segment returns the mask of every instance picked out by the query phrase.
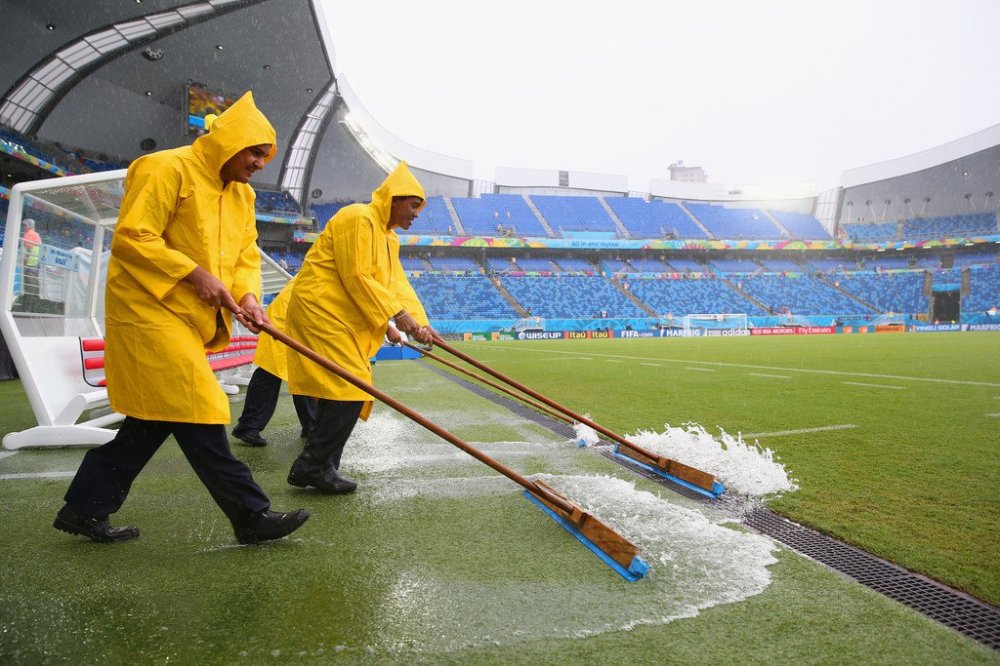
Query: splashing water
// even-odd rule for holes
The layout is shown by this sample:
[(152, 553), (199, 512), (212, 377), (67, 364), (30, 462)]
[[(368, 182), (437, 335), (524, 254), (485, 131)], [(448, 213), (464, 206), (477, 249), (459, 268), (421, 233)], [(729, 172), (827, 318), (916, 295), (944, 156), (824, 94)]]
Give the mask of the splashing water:
[[(580, 446), (592, 447), (600, 441), (598, 433), (591, 427), (581, 423), (574, 423), (573, 428), (575, 433), (576, 439)], [(589, 413), (585, 417), (590, 419)]]
[(741, 434), (734, 437), (720, 429), (720, 435), (715, 437), (698, 424), (690, 423), (683, 427), (671, 427), (667, 423), (665, 432), (640, 431), (636, 434), (627, 435), (627, 439), (642, 447), (715, 475), (726, 487), (727, 492), (756, 497), (797, 490), (797, 482), (790, 478), (783, 464), (779, 462), (773, 451), (759, 445), (755, 440), (752, 444), (744, 441)]

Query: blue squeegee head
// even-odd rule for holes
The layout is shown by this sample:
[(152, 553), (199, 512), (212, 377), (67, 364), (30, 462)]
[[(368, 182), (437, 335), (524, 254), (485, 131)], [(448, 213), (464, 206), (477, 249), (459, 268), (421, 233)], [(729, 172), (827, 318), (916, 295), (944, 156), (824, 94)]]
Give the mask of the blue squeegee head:
[(559, 524), (615, 571), (629, 582), (637, 581), (648, 573), (649, 567), (647, 563), (637, 556), (633, 557), (628, 569), (616, 561), (583, 534), (567, 520), (555, 512), (536, 497), (528, 491), (524, 491), (523, 495)]
[(725, 488), (723, 484), (717, 481), (714, 482), (711, 489), (706, 489), (689, 482), (674, 475), (672, 475), (657, 467), (642, 462), (619, 452), (619, 445), (616, 444), (612, 452), (614, 456), (629, 463), (629, 464), (638, 466), (672, 482), (696, 492), (706, 497), (713, 499), (717, 499), (725, 492)]

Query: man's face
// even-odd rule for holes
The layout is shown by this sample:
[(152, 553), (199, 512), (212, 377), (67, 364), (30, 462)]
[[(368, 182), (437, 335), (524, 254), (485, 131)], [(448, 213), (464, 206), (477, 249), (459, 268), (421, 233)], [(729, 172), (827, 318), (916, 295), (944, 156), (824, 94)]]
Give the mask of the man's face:
[(225, 162), (220, 171), (220, 176), (225, 184), (232, 181), (247, 183), (254, 173), (264, 168), (265, 164), (264, 160), (270, 152), (272, 148), (271, 144), (260, 144), (248, 147), (238, 152)]
[(391, 206), (390, 219), (390, 228), (394, 228), (399, 227), (407, 231), (419, 214), (419, 210), (423, 204), (423, 199), (416, 196), (394, 198)]

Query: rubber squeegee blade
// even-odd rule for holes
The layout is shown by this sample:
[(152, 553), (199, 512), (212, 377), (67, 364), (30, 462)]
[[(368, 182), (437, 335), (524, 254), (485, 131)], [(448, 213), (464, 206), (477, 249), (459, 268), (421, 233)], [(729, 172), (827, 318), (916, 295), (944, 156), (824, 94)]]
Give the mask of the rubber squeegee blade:
[(636, 465), (670, 481), (689, 489), (709, 498), (716, 499), (722, 495), (725, 491), (724, 485), (717, 481), (713, 481), (711, 489), (707, 489), (696, 485), (686, 480), (671, 474), (658, 467), (645, 463), (620, 451), (620, 445), (615, 444), (613, 451), (614, 456), (631, 464)]
[(630, 564), (627, 568), (615, 560), (584, 535), (568, 521), (550, 508), (530, 492), (526, 490), (523, 495), (559, 524), (615, 571), (629, 582), (634, 582), (645, 576), (649, 570), (648, 564), (638, 556), (634, 556)]

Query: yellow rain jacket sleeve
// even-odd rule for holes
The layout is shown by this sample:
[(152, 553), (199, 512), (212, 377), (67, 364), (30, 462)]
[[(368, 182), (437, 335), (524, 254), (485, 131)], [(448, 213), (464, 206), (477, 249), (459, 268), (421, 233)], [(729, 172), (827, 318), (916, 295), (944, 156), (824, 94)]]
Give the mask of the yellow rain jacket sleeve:
[[(404, 308), (416, 316), (424, 313), (399, 264), (399, 242), (389, 227), (391, 204), (393, 196), (417, 196), (424, 200), (424, 190), (403, 162), (397, 167), (373, 193), (371, 203), (347, 206), (336, 213), (307, 254), (290, 299), (286, 325), (289, 334), (367, 383), (373, 383), (369, 359), (376, 354), (383, 340), (389, 319)], [(368, 403), (361, 413), (366, 419), (371, 407), (371, 397), (322, 367), (293, 353), (288, 356), (288, 379), (292, 393), (339, 401), (363, 401)]]
[(125, 192), (112, 242), (106, 292), (106, 369), (110, 406), (125, 415), (151, 420), (223, 424), (230, 422), (229, 404), (205, 357), (206, 352), (224, 348), (229, 340), (231, 314), (208, 307), (183, 279), (198, 265), (221, 280), (237, 301), (250, 292), (260, 298), (260, 258), (257, 247), (253, 188), (240, 182), (223, 183), (219, 172), (228, 159), (248, 146), (267, 144), (273, 146), (265, 161), (276, 153), (276, 132), (247, 93), (216, 120), (210, 132), (186, 147), (158, 152), (139, 158), (130, 166), (125, 183)]

